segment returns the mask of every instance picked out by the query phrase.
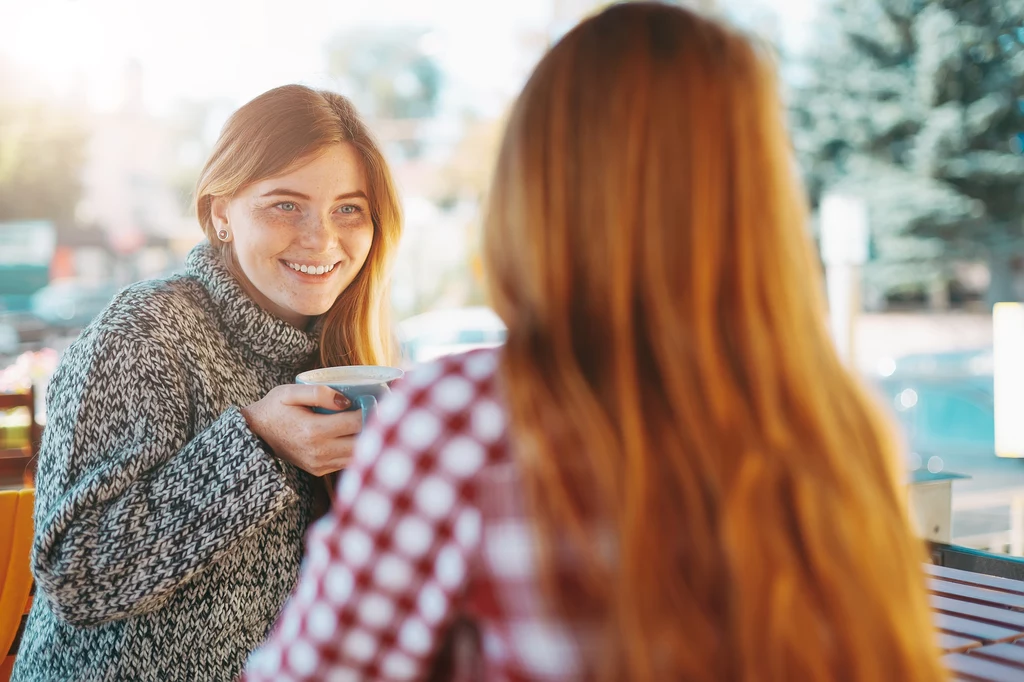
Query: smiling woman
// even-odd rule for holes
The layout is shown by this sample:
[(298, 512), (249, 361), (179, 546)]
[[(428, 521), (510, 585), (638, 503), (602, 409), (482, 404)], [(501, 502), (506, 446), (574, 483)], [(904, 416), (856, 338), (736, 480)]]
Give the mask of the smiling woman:
[(243, 286), (259, 304), (294, 326), (304, 328), (311, 319), (329, 310), (359, 273), (369, 254), (374, 234), (362, 160), (353, 144), (343, 142), (334, 144), (293, 170), (252, 184), (230, 197), (214, 196), (211, 206), (211, 216), (221, 242), (232, 243), (232, 251), (240, 267)]
[[(320, 332), (322, 365), (391, 363), (396, 353), (387, 316), (387, 282), (400, 230), (400, 207), (385, 160), (348, 100), (336, 94), (295, 86), (287, 86), (269, 91), (243, 107), (230, 118), (196, 186), (196, 213), (211, 243), (252, 298), (285, 321), (299, 327), (328, 311)], [(288, 263), (303, 267), (335, 266), (335, 274), (325, 280), (285, 279), (293, 270)], [(315, 283), (321, 289), (301, 286)]]
[[(242, 107), (227, 123), (196, 187), (197, 217), (209, 240), (192, 250), (183, 275), (137, 284), (122, 292), (66, 352), (49, 386), (47, 428), (39, 456), (33, 570), (40, 591), (29, 617), (13, 676), (15, 680), (88, 679), (234, 679), (247, 654), (261, 642), (297, 578), (305, 530), (325, 501), (325, 487), (316, 478), (346, 467), (362, 422), (345, 397), (325, 386), (294, 385), (294, 376), (319, 365), (392, 363), (392, 338), (386, 315), (389, 268), (401, 229), (398, 202), (384, 158), (348, 101), (333, 93), (286, 85), (268, 92)], [(311, 406), (334, 412), (316, 415)]]

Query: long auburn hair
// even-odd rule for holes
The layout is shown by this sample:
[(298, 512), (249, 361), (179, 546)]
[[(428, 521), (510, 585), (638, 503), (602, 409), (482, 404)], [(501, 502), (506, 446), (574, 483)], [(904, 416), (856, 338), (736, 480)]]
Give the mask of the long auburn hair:
[(365, 265), (326, 314), (320, 334), (320, 365), (390, 365), (396, 360), (397, 350), (391, 325), (389, 287), (390, 273), (402, 228), (401, 207), (390, 170), (375, 140), (348, 99), (335, 93), (292, 84), (271, 89), (242, 106), (229, 118), (199, 177), (194, 195), (196, 215), (207, 237), (237, 279), (244, 278), (231, 246), (218, 240), (211, 215), (211, 201), (214, 196), (231, 196), (250, 184), (288, 171), (334, 144), (349, 142), (359, 151), (367, 178), (370, 210), (375, 233)]
[(629, 3), (611, 7), (574, 28), (541, 60), (512, 111), (491, 190), (484, 237), (484, 257), (492, 303), (509, 328), (501, 365), (517, 452), (541, 549), (538, 566), (559, 617), (599, 624), (602, 658), (591, 662), (591, 674), (610, 680), (942, 680), (924, 585), (924, 549), (908, 527), (891, 426), (837, 357), (827, 332), (819, 271), (805, 231), (806, 207), (786, 136), (771, 55), (734, 30), (681, 8), (655, 3)]

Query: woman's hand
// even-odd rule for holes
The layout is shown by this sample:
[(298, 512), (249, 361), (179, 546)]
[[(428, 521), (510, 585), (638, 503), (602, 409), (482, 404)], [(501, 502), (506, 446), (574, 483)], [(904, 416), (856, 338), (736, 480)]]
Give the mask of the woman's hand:
[(316, 476), (334, 472), (346, 467), (353, 453), (356, 435), (361, 431), (362, 423), (360, 410), (330, 414), (315, 413), (309, 408), (318, 407), (329, 410), (344, 410), (351, 406), (349, 399), (327, 386), (288, 384), (275, 387), (262, 399), (241, 410), (251, 430), (268, 444), (277, 456)]

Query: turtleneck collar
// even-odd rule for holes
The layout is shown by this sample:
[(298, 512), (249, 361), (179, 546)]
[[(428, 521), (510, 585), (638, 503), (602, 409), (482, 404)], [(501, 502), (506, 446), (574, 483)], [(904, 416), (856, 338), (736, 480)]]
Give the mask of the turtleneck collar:
[(208, 292), (216, 307), (216, 313), (226, 334), (234, 345), (247, 349), (254, 355), (274, 366), (296, 369), (310, 367), (315, 360), (319, 349), (318, 332), (319, 324), (315, 324), (310, 332), (298, 329), (278, 318), (258, 305), (244, 290), (209, 243), (204, 241), (192, 249), (185, 261), (185, 274), (198, 281)]

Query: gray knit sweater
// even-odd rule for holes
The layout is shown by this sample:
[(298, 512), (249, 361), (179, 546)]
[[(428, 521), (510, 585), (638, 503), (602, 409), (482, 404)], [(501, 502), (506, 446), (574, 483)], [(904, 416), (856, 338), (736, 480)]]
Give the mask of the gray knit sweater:
[(122, 292), (65, 353), (47, 394), (48, 419), (39, 459), (32, 566), (38, 589), (14, 669), (14, 682), (62, 680), (230, 680), (241, 671), (246, 655), (262, 642), (297, 579), (304, 531), (310, 521), (314, 478), (272, 456), (250, 430), (237, 407), (253, 403), (278, 384), (292, 382), (296, 373), (312, 366), (318, 347), (316, 338), (281, 321), (254, 304), (204, 242), (190, 253), (184, 275), (137, 284)]

